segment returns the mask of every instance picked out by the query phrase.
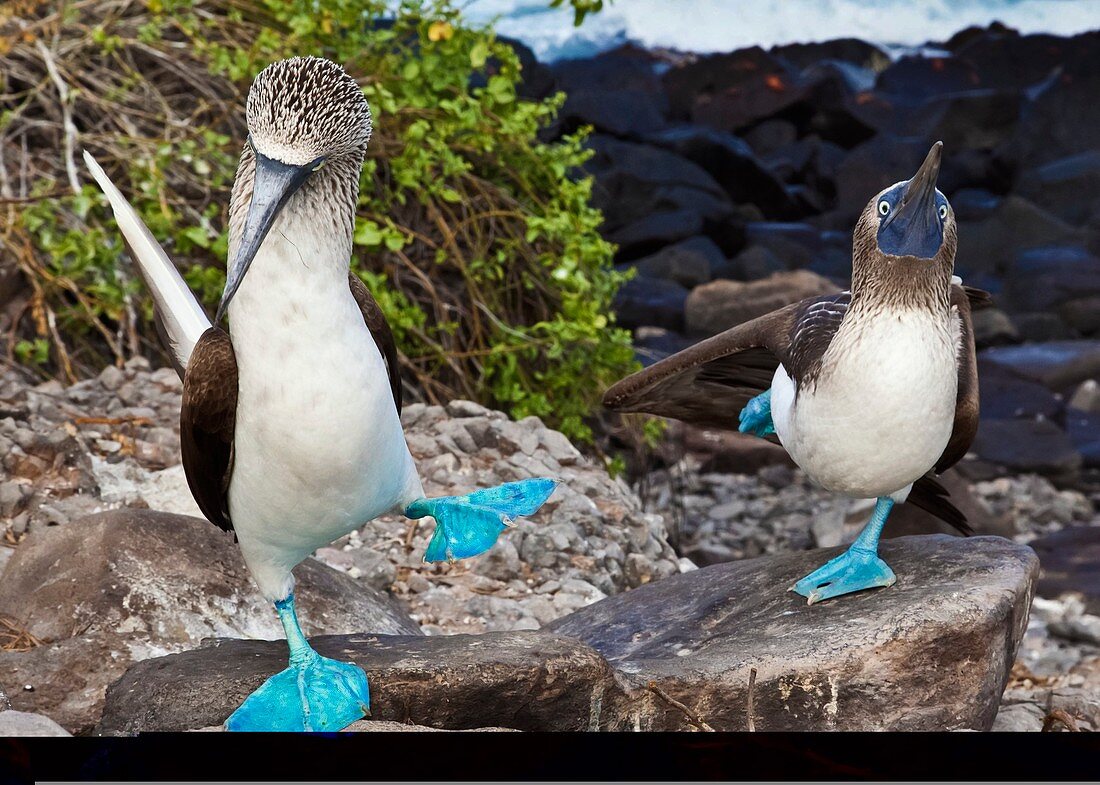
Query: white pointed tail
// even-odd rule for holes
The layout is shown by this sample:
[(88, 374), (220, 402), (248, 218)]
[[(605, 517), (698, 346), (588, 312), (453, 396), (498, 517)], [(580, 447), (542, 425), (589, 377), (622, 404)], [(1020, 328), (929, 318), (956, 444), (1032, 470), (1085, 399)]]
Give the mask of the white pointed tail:
[(91, 155), (85, 150), (83, 156), (88, 169), (109, 200), (118, 226), (129, 246), (133, 260), (153, 297), (157, 312), (164, 329), (163, 333), (177, 368), (182, 375), (197, 340), (212, 325), (203, 309), (165, 252), (136, 212)]

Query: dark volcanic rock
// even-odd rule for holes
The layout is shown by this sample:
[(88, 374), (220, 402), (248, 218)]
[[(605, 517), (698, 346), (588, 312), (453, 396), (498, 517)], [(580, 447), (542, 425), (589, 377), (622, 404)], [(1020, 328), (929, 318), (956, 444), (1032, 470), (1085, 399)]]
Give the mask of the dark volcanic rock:
[(1052, 420), (1058, 418), (1064, 409), (1063, 401), (1042, 384), (1017, 376), (997, 365), (980, 360), (979, 364), (980, 394), (980, 412), (982, 418), (991, 420), (1023, 418), (1028, 419), (1039, 417)]
[(1053, 246), (1044, 246), (1020, 252), (1014, 261), (1007, 277), (1005, 292), (1007, 303), (1019, 311), (1043, 311), (1052, 310), (1063, 303), (1077, 298), (1100, 294), (1100, 259), (1079, 247)]
[(725, 261), (720, 249), (707, 237), (693, 237), (675, 244), (667, 246), (656, 253), (631, 263), (640, 275), (673, 281), (688, 289), (707, 282), (711, 279), (712, 265), (721, 264)]
[(845, 225), (851, 226), (871, 198), (882, 189), (894, 183), (911, 177), (928, 152), (928, 146), (921, 141), (882, 133), (855, 148), (838, 166), (836, 174), (836, 209)]
[[(497, 726), (526, 730), (593, 730), (601, 727), (601, 702), (617, 692), (611, 669), (601, 656), (577, 640), (541, 632), (515, 632), (423, 637), (354, 635), (317, 637), (311, 641), (321, 655), (358, 664), (366, 671), (370, 683), (372, 719), (451, 729)], [(267, 678), (286, 667), (286, 645), (283, 641), (227, 640), (185, 653), (144, 661), (134, 666), (109, 690), (99, 732), (106, 735), (131, 734), (146, 731), (179, 731), (219, 725)]]
[(955, 93), (973, 90), (981, 86), (981, 80), (973, 66), (961, 58), (948, 56), (941, 57), (905, 56), (880, 73), (876, 86), (878, 90), (910, 103), (919, 103), (924, 100), (948, 93)]
[(1065, 432), (1049, 421), (1043, 420), (997, 420), (983, 419), (971, 449), (983, 460), (1004, 466), (1013, 471), (1038, 473), (1062, 480), (1072, 479), (1081, 467), (1082, 459)]
[(1073, 526), (1033, 540), (1030, 544), (1038, 555), (1042, 568), (1038, 589), (1038, 593), (1044, 598), (1055, 599), (1066, 593), (1077, 593), (1084, 597), (1088, 613), (1100, 615), (1100, 570), (1096, 569), (1100, 561), (1100, 527), (1084, 526)]
[(1016, 346), (996, 347), (981, 352), (980, 358), (1005, 368), (1021, 376), (1038, 381), (1052, 389), (1062, 391), (1090, 378), (1100, 378), (1100, 341), (1093, 340), (1063, 341)]
[(1066, 417), (1066, 429), (1071, 442), (1082, 456), (1085, 467), (1100, 468), (1100, 414), (1081, 411), (1074, 409), (1068, 409)]
[(1074, 225), (1081, 225), (1087, 221), (1093, 209), (1095, 197), (1100, 196), (1100, 150), (1091, 150), (1046, 164), (1030, 171), (1022, 173), (1019, 178), (1019, 193), (1060, 218)]
[(1021, 251), (1041, 246), (1081, 245), (1085, 234), (1018, 195), (1009, 195), (1003, 199), (997, 208), (982, 221), (959, 221), (959, 244), (957, 253), (956, 272), (966, 279), (976, 273), (996, 272), (1003, 274), (1015, 260)]
[[(932, 536), (883, 541), (881, 553), (899, 577), (896, 586), (811, 606), (787, 588), (839, 550), (794, 553), (717, 565), (679, 575), (591, 605), (550, 625), (555, 632), (581, 638), (603, 654), (639, 690), (650, 682), (717, 730), (745, 730), (750, 668), (757, 669), (753, 711), (756, 730), (910, 730), (987, 729), (992, 722), (1024, 629), (1039, 564), (1032, 550), (1001, 539)], [(635, 707), (637, 728), (690, 728), (682, 712), (652, 692), (644, 704)]]
[(792, 216), (798, 212), (797, 206), (779, 178), (758, 158), (748, 144), (732, 134), (705, 128), (681, 126), (650, 135), (647, 140), (673, 151), (678, 155), (690, 160), (712, 175), (735, 203), (750, 203), (759, 207), (766, 216), (780, 218)]
[(675, 282), (642, 277), (636, 277), (622, 286), (617, 293), (613, 305), (619, 325), (631, 328), (646, 326), (661, 327), (676, 331), (683, 331), (685, 305), (689, 292)]
[(560, 61), (551, 66), (559, 88), (565, 91), (567, 99), (558, 117), (567, 132), (582, 124), (591, 124), (598, 130), (622, 136), (638, 136), (664, 127), (669, 102), (655, 73), (651, 55), (639, 49), (628, 46), (590, 58)]
[(704, 56), (684, 66), (667, 71), (663, 79), (673, 116), (678, 119), (687, 119), (722, 130), (735, 131), (777, 114), (800, 100), (804, 94), (798, 83), (796, 74), (781, 60), (755, 47), (724, 54)]
[(643, 253), (649, 253), (665, 244), (688, 238), (700, 234), (704, 224), (703, 216), (698, 212), (688, 209), (657, 211), (608, 233), (607, 239), (620, 246), (624, 253), (633, 256)]
[(796, 43), (774, 47), (770, 53), (785, 60), (800, 70), (805, 69), (822, 61), (838, 61), (848, 63), (874, 71), (880, 71), (891, 63), (889, 55), (875, 45), (856, 38), (840, 38), (822, 42)]

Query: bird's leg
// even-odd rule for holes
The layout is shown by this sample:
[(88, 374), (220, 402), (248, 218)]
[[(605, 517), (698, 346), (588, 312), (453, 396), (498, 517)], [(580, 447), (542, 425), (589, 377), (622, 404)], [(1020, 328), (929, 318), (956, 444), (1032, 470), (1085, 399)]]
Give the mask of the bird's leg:
[(772, 391), (768, 390), (750, 400), (742, 410), (739, 416), (739, 425), (738, 430), (743, 433), (749, 433), (758, 437), (763, 438), (776, 432), (772, 418), (770, 403)]
[(257, 690), (226, 720), (225, 727), (231, 731), (338, 731), (369, 713), (369, 690), (366, 675), (359, 666), (322, 657), (308, 643), (297, 620), (292, 593), (285, 599), (275, 603), (289, 645), (289, 667), (271, 677)]
[(865, 589), (891, 586), (896, 579), (892, 570), (877, 554), (879, 538), (894, 503), (889, 497), (879, 497), (877, 501), (872, 517), (859, 536), (847, 551), (795, 583), (791, 590), (807, 598), (809, 604)]

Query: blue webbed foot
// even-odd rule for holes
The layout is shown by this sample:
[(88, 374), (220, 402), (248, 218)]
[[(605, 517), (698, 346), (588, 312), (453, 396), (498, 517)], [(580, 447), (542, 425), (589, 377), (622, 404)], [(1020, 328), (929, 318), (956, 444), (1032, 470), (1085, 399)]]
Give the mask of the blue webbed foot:
[(751, 399), (742, 410), (739, 416), (739, 423), (738, 430), (742, 433), (752, 434), (758, 437), (763, 438), (776, 432), (772, 418), (770, 404), (771, 391), (769, 390)]
[(895, 583), (896, 577), (891, 569), (875, 552), (853, 547), (795, 583), (791, 590), (807, 598), (809, 604), (870, 588), (886, 587)]
[(314, 731), (338, 731), (369, 714), (369, 689), (365, 672), (355, 664), (328, 659), (310, 650), (286, 669), (272, 676), (241, 705), (224, 723), (228, 731), (274, 731), (291, 732)]

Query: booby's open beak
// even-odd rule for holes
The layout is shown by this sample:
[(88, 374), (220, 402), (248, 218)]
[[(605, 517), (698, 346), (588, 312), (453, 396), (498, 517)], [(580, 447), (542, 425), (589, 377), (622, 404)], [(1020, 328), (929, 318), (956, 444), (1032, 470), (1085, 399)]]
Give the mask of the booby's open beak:
[(215, 324), (219, 323), (280, 211), (294, 193), (298, 191), (321, 161), (315, 161), (299, 166), (285, 164), (254, 151), (255, 169), (252, 198), (249, 206), (243, 231), (236, 254), (227, 271), (227, 280), (215, 319)]
[(930, 150), (921, 166), (908, 183), (898, 204), (880, 226), (880, 235), (889, 234), (891, 238), (892, 253), (923, 258), (933, 258), (942, 243), (942, 228), (936, 206), (936, 186), (941, 163), (943, 142), (937, 141)]

